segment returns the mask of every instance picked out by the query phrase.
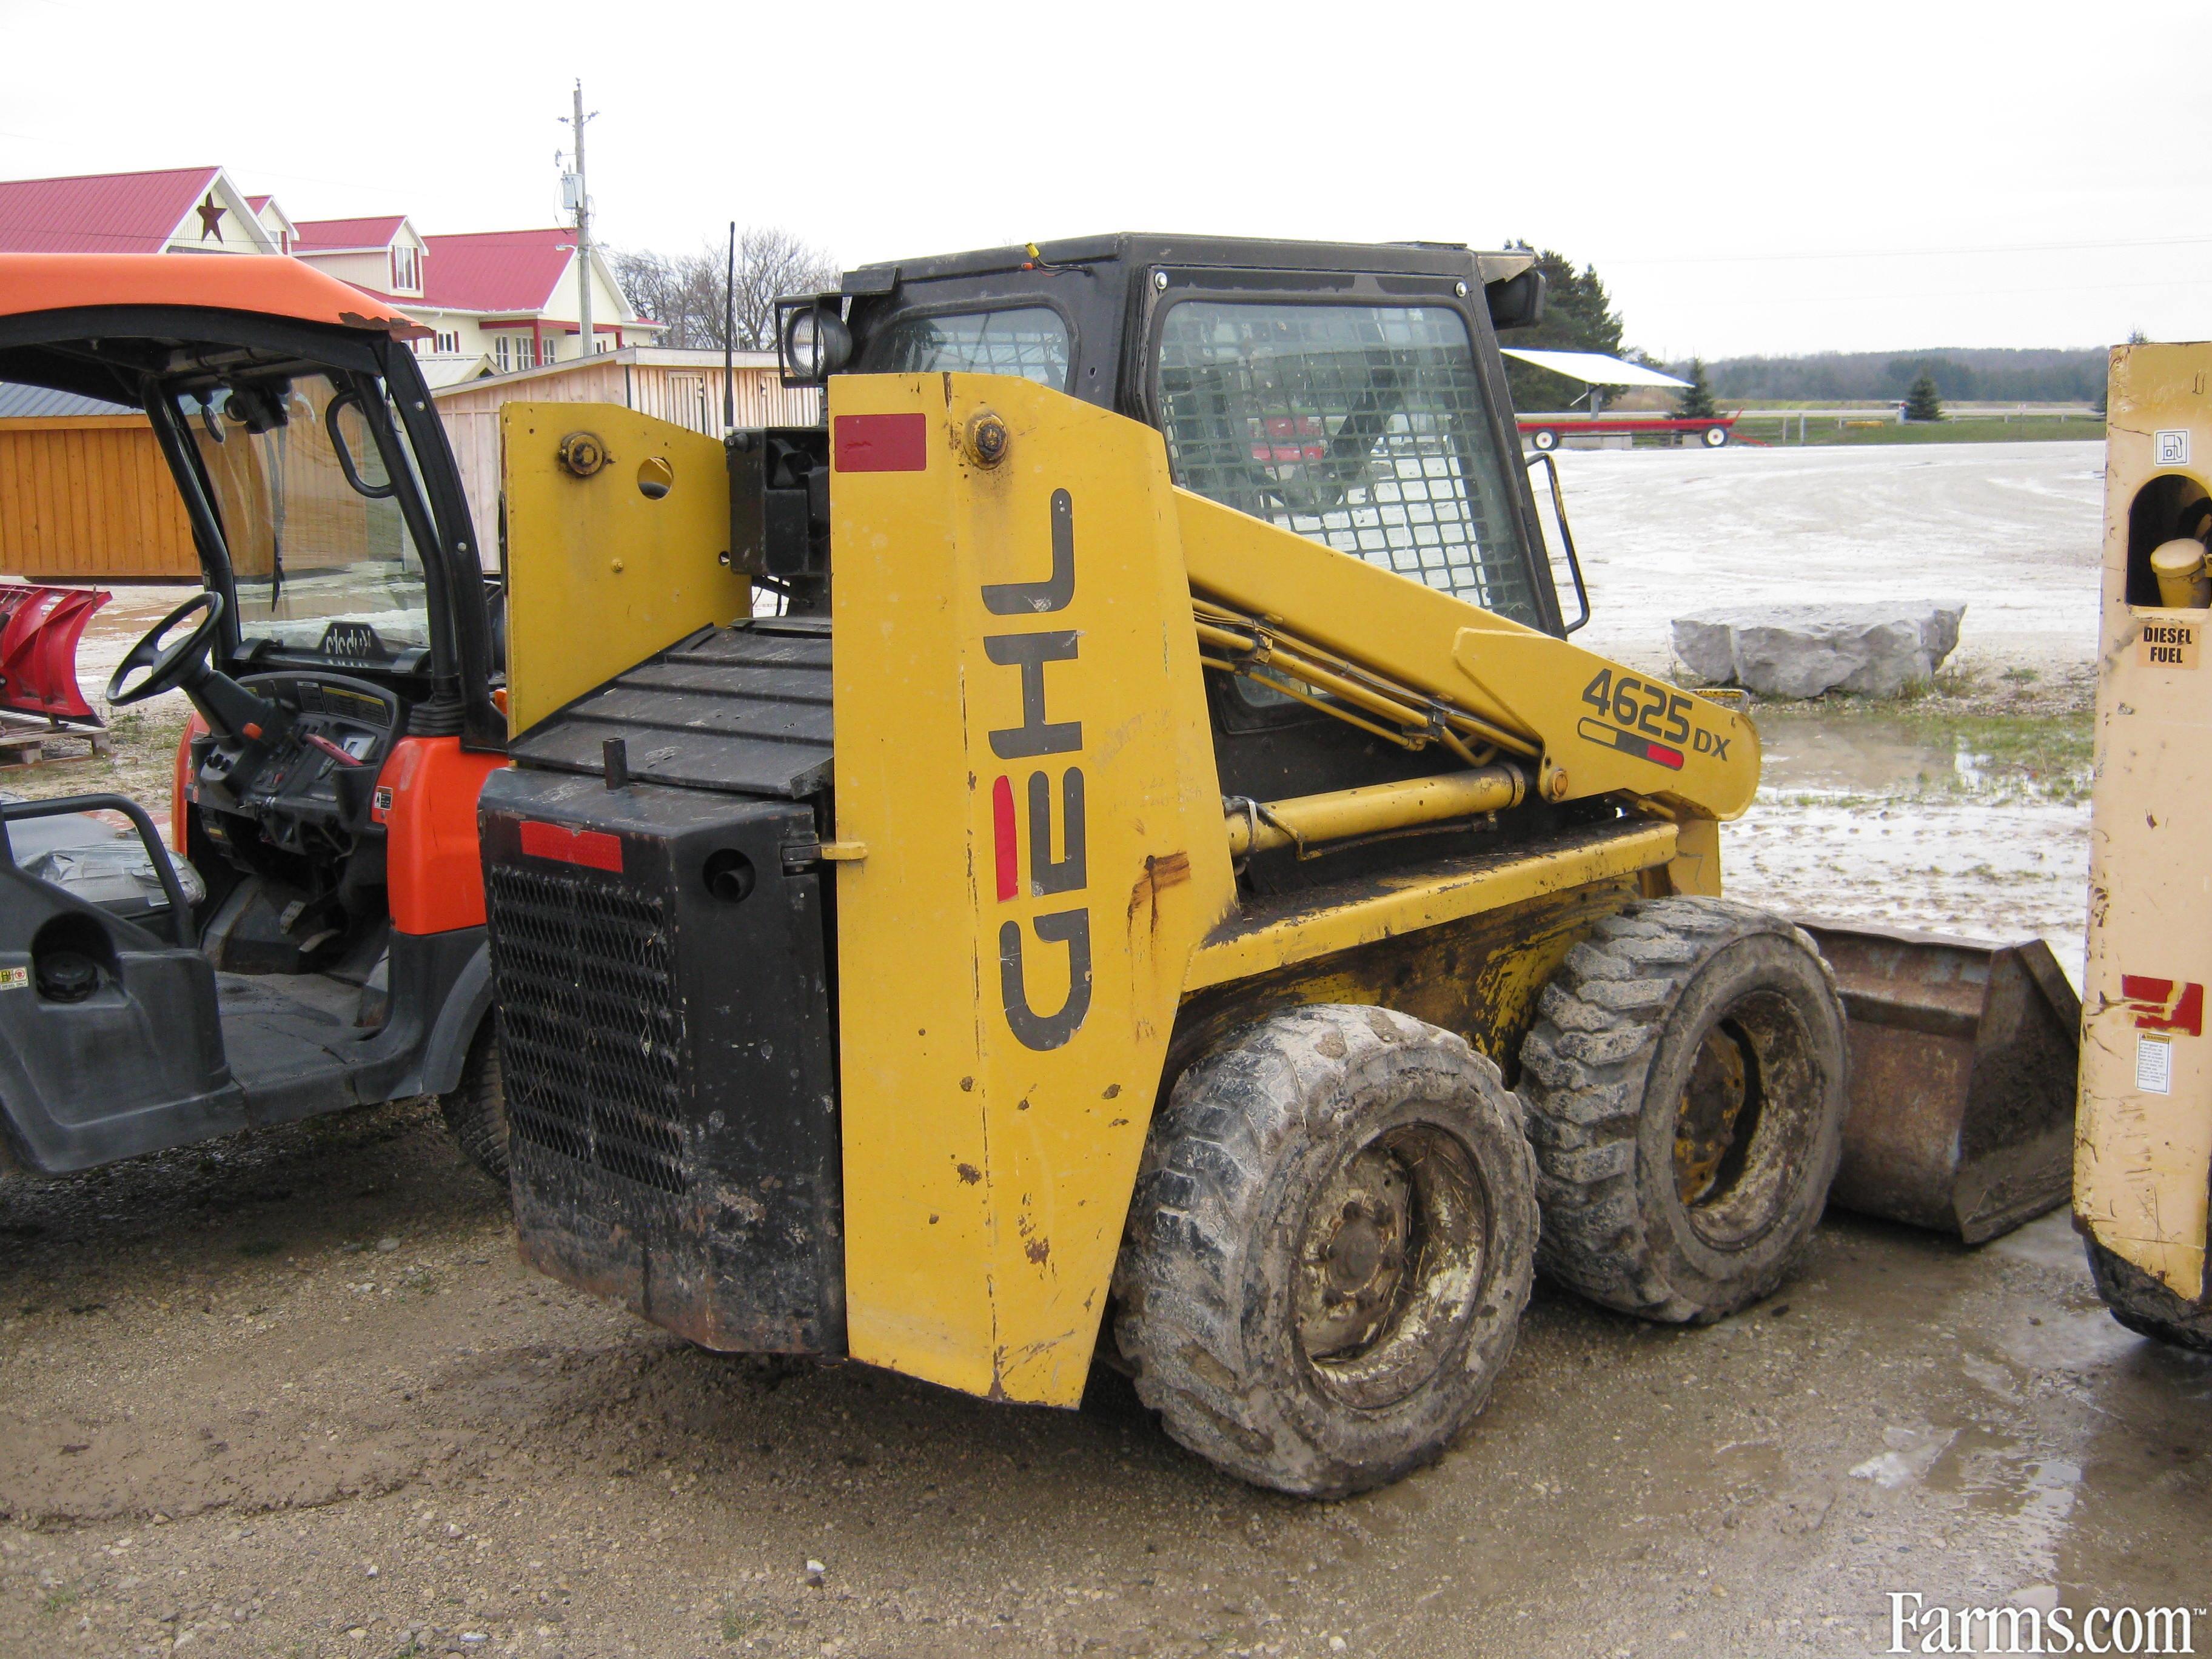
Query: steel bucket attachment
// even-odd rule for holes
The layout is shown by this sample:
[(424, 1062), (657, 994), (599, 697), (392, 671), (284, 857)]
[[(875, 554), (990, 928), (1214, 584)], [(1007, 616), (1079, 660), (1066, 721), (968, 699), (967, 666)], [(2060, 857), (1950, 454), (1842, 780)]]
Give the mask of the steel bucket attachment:
[(1831, 1195), (1837, 1206), (1955, 1235), (1970, 1245), (1996, 1237), (2069, 1200), (2081, 1012), (2079, 999), (2043, 939), (2002, 946), (1925, 934), (1804, 922), (1835, 972), (1849, 1021), (1852, 1079), (1841, 1164)]

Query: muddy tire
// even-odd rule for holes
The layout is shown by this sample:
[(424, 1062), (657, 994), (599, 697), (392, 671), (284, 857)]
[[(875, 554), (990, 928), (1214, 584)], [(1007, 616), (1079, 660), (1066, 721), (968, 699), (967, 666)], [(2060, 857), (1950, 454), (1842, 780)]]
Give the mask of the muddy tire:
[(495, 1018), (487, 1018), (474, 1037), (457, 1089), (438, 1097), (449, 1131), (462, 1152), (489, 1177), (504, 1186), (509, 1179), (508, 1152), (509, 1124), (506, 1107)]
[(2138, 1334), (2170, 1345), (2212, 1352), (2212, 1309), (2191, 1304), (2149, 1273), (2091, 1239), (2086, 1248), (2096, 1289), (2117, 1322)]
[(1538, 1262), (1548, 1275), (1609, 1307), (1659, 1321), (1703, 1323), (1768, 1295), (1790, 1275), (1808, 1248), (1839, 1159), (1848, 1079), (1844, 1018), (1832, 976), (1809, 937), (1784, 920), (1718, 898), (1672, 897), (1634, 902), (1577, 945), (1539, 1000), (1539, 1020), (1523, 1043), (1521, 1090), (1536, 1152), (1542, 1223)]
[(1510, 1352), (1531, 1285), (1536, 1221), (1533, 1163), (1516, 1101), (1492, 1065), (1457, 1036), (1403, 1015), (1370, 1007), (1319, 1006), (1285, 1012), (1245, 1029), (1184, 1073), (1152, 1129), (1115, 1279), (1115, 1338), (1141, 1398), (1180, 1443), (1251, 1483), (1297, 1495), (1334, 1498), (1384, 1484), (1434, 1461), (1485, 1403)]

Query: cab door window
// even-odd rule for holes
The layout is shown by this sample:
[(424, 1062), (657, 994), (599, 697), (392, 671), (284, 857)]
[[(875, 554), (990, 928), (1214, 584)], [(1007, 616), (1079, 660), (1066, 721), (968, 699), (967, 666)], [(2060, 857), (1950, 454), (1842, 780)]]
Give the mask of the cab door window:
[(1162, 324), (1155, 370), (1158, 408), (1176, 483), (1194, 492), (1532, 626), (1543, 626), (1528, 556), (1522, 547), (1466, 322), (1445, 307), (1276, 303), (1188, 300), (1171, 306)]

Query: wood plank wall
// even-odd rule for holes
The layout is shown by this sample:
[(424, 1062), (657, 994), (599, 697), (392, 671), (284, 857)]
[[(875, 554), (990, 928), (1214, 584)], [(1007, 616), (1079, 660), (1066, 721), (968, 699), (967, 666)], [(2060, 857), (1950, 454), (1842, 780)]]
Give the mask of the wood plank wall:
[[(720, 363), (684, 367), (604, 361), (558, 366), (557, 372), (538, 370), (530, 375), (463, 383), (435, 393), (437, 409), (449, 439), (476, 524), (482, 562), (488, 570), (497, 568), (497, 517), (500, 495), (499, 409), (507, 401), (615, 403), (710, 435), (720, 435), (723, 407), (723, 375)], [(785, 388), (772, 359), (765, 364), (738, 362), (734, 377), (736, 420), (739, 426), (808, 425), (821, 419), (821, 392), (812, 387)]]
[(120, 582), (173, 578), (197, 579), (200, 572), (186, 516), (147, 419), (142, 415), (41, 417), (0, 420), (0, 574), (33, 578)]

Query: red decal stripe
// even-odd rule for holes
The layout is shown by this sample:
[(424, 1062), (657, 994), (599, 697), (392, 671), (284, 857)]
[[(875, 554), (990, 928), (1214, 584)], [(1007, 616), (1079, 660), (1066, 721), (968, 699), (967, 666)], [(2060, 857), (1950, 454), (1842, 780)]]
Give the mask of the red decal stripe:
[(2201, 983), (2183, 982), (2177, 997), (2175, 981), (2166, 979), (2123, 974), (2120, 991), (2135, 1012), (2135, 1026), (2145, 1030), (2179, 1031), (2194, 1036), (2203, 1035), (2204, 988)]
[(1684, 765), (1684, 756), (1680, 750), (1657, 744), (1647, 745), (1647, 759), (1674, 769), (1679, 769)]
[(622, 842), (617, 836), (599, 831), (571, 830), (567, 827), (539, 821), (524, 821), (520, 827), (520, 850), (526, 855), (619, 873), (623, 868)]
[(993, 787), (993, 803), (997, 898), (1002, 902), (1012, 899), (1017, 892), (1017, 841), (1013, 804), (1010, 779), (1003, 775), (996, 779)]
[(878, 415), (838, 416), (833, 422), (833, 471), (839, 472), (916, 471), (926, 470), (927, 433), (926, 416), (919, 412)]

